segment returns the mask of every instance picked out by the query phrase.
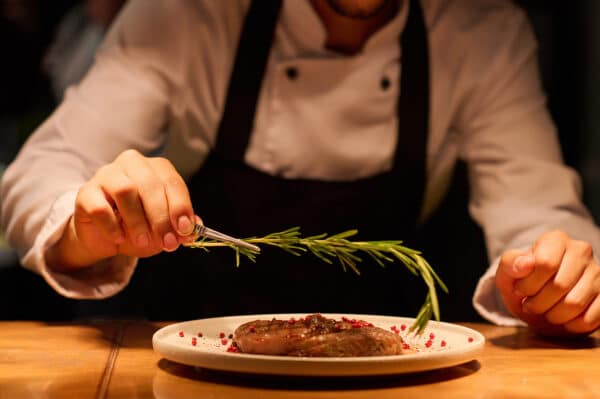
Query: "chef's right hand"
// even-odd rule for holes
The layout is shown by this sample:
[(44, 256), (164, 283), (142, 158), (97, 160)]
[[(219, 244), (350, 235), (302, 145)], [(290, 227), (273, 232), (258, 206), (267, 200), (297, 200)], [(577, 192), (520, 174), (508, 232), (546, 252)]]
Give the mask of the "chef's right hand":
[(75, 210), (60, 240), (46, 252), (46, 262), (50, 268), (61, 271), (77, 269), (90, 266), (99, 261), (119, 254), (137, 257), (148, 257), (163, 251), (175, 251), (181, 243), (192, 241), (191, 235), (195, 222), (202, 222), (194, 213), (186, 183), (168, 159), (157, 157), (146, 157), (134, 150), (126, 150), (111, 163), (101, 167), (93, 177), (81, 187), (76, 197)]

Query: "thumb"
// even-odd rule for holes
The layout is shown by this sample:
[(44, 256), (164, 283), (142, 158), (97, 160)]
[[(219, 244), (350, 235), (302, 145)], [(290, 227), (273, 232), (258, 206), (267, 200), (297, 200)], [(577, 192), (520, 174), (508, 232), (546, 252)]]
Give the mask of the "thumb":
[(515, 279), (521, 279), (528, 276), (534, 269), (535, 265), (535, 259), (534, 255), (530, 252), (519, 255), (513, 260), (512, 264), (508, 264), (504, 270), (504, 271), (510, 278)]
[(496, 285), (507, 308), (514, 313), (520, 313), (520, 309), (523, 298), (514, 292), (514, 287), (517, 280), (527, 277), (535, 269), (535, 258), (531, 251), (515, 250), (510, 250), (505, 252), (500, 261), (496, 275)]

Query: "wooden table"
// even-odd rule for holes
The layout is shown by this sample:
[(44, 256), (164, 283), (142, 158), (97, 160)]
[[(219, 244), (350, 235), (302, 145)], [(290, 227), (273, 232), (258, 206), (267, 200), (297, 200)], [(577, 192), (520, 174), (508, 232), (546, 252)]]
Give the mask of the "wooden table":
[(97, 321), (88, 323), (50, 324), (38, 322), (0, 322), (0, 398), (240, 398), (416, 398), (421, 399), (439, 396), (446, 398), (600, 398), (600, 333), (579, 341), (551, 341), (534, 336), (526, 329), (499, 327), (483, 324), (464, 324), (483, 333), (487, 339), (486, 347), (477, 361), (446, 369), (416, 374), (364, 379), (356, 378), (334, 379), (253, 377), (199, 370), (167, 361), (154, 354), (151, 345), (152, 334), (167, 323), (150, 323), (142, 321)]

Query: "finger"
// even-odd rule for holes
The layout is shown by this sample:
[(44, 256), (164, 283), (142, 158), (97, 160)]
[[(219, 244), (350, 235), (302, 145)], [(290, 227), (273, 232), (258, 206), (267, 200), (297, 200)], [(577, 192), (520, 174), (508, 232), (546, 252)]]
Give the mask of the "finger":
[(530, 253), (520, 250), (511, 250), (504, 253), (500, 261), (497, 274), (497, 282), (504, 288), (512, 290), (514, 288), (515, 280), (523, 278), (527, 276), (533, 271), (534, 263), (534, 258)]
[(533, 255), (535, 258), (535, 270), (530, 275), (516, 283), (515, 288), (516, 290), (526, 296), (532, 296), (538, 293), (542, 288), (556, 273), (562, 261), (563, 256), (566, 250), (566, 245), (569, 239), (565, 233), (557, 231), (543, 235), (535, 244), (533, 250)]
[(140, 248), (144, 248), (149, 246), (151, 242), (150, 227), (148, 224), (136, 184), (127, 176), (123, 170), (118, 167), (113, 167), (98, 172), (97, 176), (103, 190), (114, 202), (131, 243)]
[(565, 325), (565, 329), (571, 332), (576, 333), (590, 333), (594, 331), (600, 327), (600, 296), (597, 295), (591, 304), (587, 309), (584, 314), (569, 322)]
[(557, 273), (552, 277), (536, 295), (527, 298), (523, 304), (525, 310), (531, 313), (540, 314), (547, 312), (554, 306), (572, 289), (583, 274), (587, 265), (590, 263), (592, 251), (590, 245), (582, 241), (571, 240), (568, 245)]
[(600, 267), (593, 263), (587, 266), (581, 277), (575, 285), (562, 300), (546, 313), (545, 317), (550, 322), (554, 324), (564, 324), (574, 319), (583, 313), (600, 290)]
[(517, 280), (524, 277), (533, 272), (533, 256), (526, 251), (520, 250), (509, 250), (504, 253), (500, 260), (496, 276), (496, 285), (502, 297), (504, 303), (509, 310), (514, 314), (521, 314), (521, 303), (524, 297), (514, 292), (514, 287)]
[(104, 237), (107, 241), (119, 244), (125, 240), (125, 235), (121, 228), (119, 218), (117, 217), (111, 204), (100, 187), (92, 183), (86, 183), (79, 191), (75, 203), (74, 220), (77, 230), (79, 224), (95, 225), (100, 232), (100, 236)]
[(129, 178), (136, 184), (146, 219), (150, 227), (152, 233), (154, 244), (168, 251), (176, 250), (179, 244), (171, 225), (168, 208), (167, 200), (162, 181), (156, 174), (146, 158), (136, 151), (131, 150), (123, 152), (116, 161), (121, 167)]
[(533, 266), (533, 259), (527, 252), (519, 250), (511, 250), (504, 253), (500, 260), (496, 277), (496, 284), (505, 291), (512, 291), (516, 280), (524, 277), (531, 273)]
[(184, 181), (171, 162), (164, 158), (151, 158), (149, 161), (153, 168), (155, 173), (163, 182), (168, 204), (170, 218), (173, 229), (177, 231), (180, 236), (188, 236), (194, 231), (194, 213), (188, 189)]

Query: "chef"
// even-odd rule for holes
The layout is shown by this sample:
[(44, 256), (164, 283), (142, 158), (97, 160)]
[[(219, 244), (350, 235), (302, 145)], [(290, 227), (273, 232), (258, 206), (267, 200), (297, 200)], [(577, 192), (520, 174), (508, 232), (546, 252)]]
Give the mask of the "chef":
[(600, 246), (599, 232), (581, 201), (580, 178), (562, 162), (554, 127), (548, 114), (537, 74), (535, 41), (523, 11), (505, 0), (450, 1), (386, 0), (236, 1), (184, 0), (178, 2), (130, 0), (111, 29), (91, 70), (80, 84), (70, 89), (64, 102), (33, 135), (2, 178), (2, 225), (11, 244), (19, 250), (24, 266), (40, 273), (57, 292), (73, 298), (107, 298), (126, 288), (141, 257), (153, 271), (143, 293), (147, 309), (167, 306), (175, 317), (212, 315), (302, 311), (407, 314), (418, 290), (402, 268), (362, 264), (360, 278), (306, 255), (298, 258), (265, 247), (257, 264), (234, 268), (230, 252), (177, 249), (189, 240), (197, 220), (236, 236), (258, 236), (298, 225), (306, 235), (357, 228), (365, 240), (402, 239), (408, 242), (441, 202), (457, 160), (466, 161), (471, 189), (470, 211), (485, 233), (490, 263), (474, 294), (474, 306), (485, 318), (500, 324), (526, 324), (545, 334), (586, 334), (600, 326), (600, 271), (592, 252)]

